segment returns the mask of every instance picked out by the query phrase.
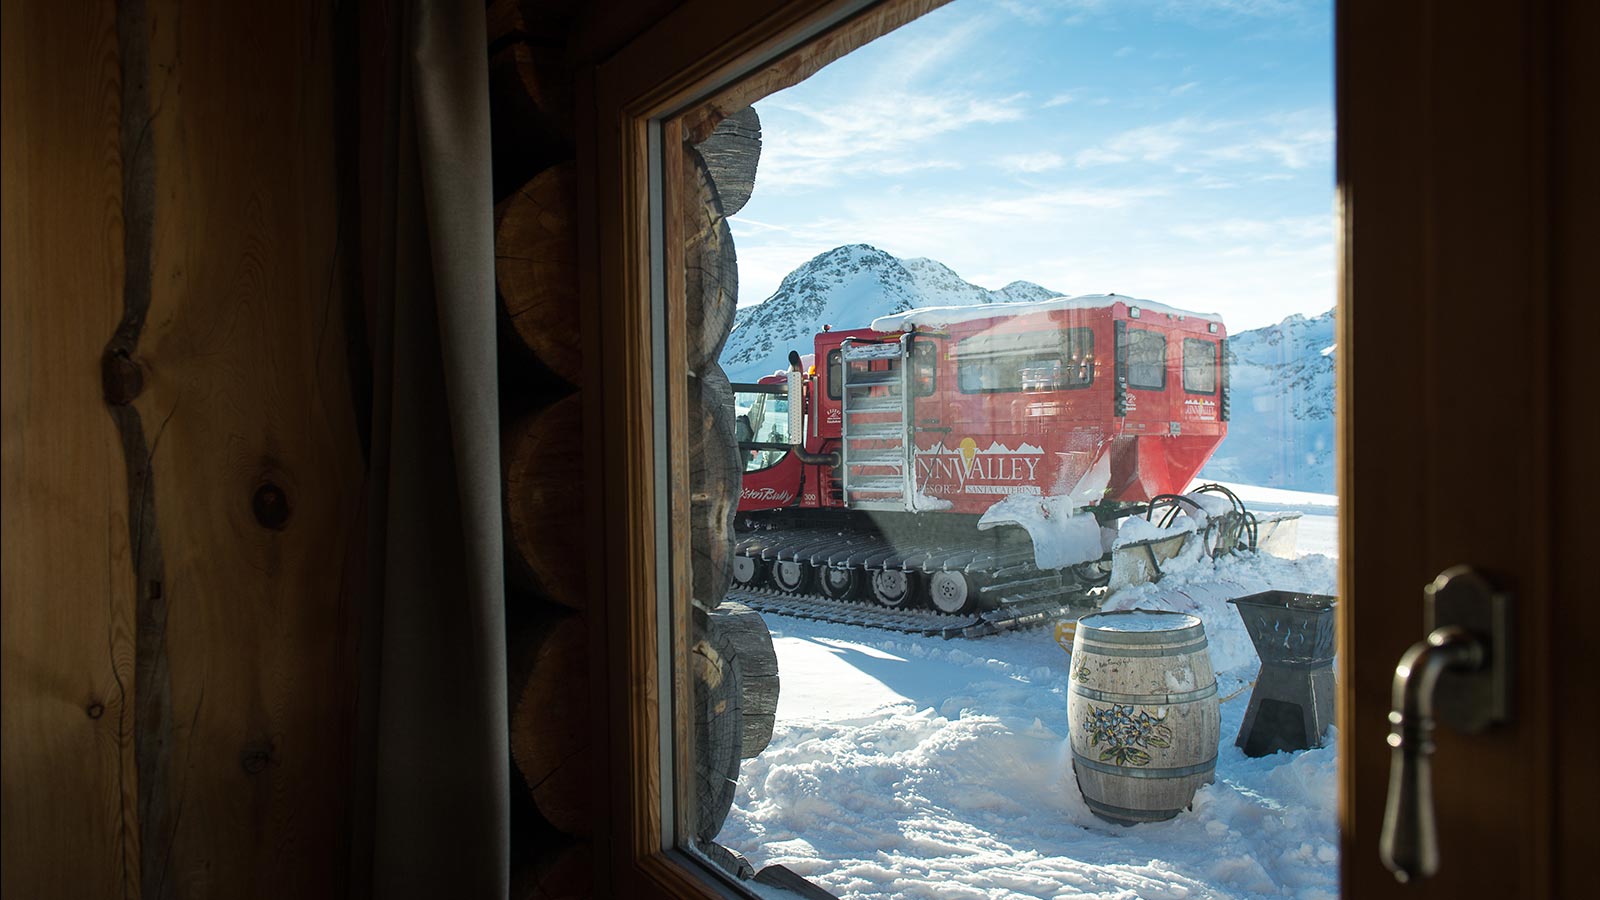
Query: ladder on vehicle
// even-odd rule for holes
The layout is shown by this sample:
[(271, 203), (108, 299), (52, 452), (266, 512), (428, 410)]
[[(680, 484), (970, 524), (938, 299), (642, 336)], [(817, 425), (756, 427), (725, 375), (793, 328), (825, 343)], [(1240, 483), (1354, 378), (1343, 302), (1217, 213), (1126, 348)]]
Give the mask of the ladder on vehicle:
[[(847, 338), (841, 346), (842, 463), (840, 469), (845, 502), (848, 508), (868, 510), (913, 511), (917, 509), (911, 405), (913, 398), (908, 333), (895, 340), (869, 341)], [(895, 360), (886, 370), (871, 370), (870, 363), (877, 360)]]

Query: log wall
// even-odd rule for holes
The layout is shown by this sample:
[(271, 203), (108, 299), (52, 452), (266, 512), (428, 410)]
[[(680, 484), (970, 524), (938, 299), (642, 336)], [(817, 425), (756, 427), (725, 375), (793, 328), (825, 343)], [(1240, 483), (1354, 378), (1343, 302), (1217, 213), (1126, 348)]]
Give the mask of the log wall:
[(248, 5), (188, 10), (165, 0), (62, 4), (24, 0), (3, 5), (4, 214), (3, 751), (3, 894), (16, 897), (342, 896), (347, 881), (357, 597), (347, 562), (361, 554), (363, 462), (344, 321), (352, 295), (345, 258), (354, 236), (340, 218), (333, 8), (294, 0), (264, 16)]

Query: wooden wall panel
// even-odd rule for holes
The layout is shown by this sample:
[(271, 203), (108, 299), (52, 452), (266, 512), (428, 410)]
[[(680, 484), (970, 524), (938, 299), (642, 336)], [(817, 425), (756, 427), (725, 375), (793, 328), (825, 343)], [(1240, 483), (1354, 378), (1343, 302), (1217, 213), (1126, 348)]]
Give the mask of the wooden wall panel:
[(178, 2), (152, 2), (148, 8), (150, 137), (154, 155), (155, 221), (150, 309), (138, 356), (147, 376), (137, 404), (151, 452), (156, 512), (164, 551), (167, 673), (170, 707), (162, 840), (169, 843), (175, 896), (317, 897), (341, 894), (345, 877), (355, 669), (353, 608), (343, 593), (345, 560), (362, 542), (362, 462), (348, 381), (336, 157), (330, 7), (303, 0), (274, 7), (271, 16), (239, 4), (184, 11)]
[(348, 878), (358, 602), (348, 564), (363, 547), (363, 467), (344, 331), (350, 287), (342, 259), (354, 233), (339, 222), (332, 8), (305, 0), (260, 11), (229, 4), (187, 9), (166, 0), (64, 4), (6, 0), (3, 24), (3, 530), (3, 893), (9, 897), (342, 897)]
[(117, 897), (136, 889), (139, 874), (132, 749), (134, 649), (133, 575), (128, 550), (128, 496), (119, 437), (102, 399), (100, 355), (121, 315), (122, 261), (119, 78), (114, 3), (103, 0), (59, 9), (49, 2), (8, 2), (0, 6), (0, 117), (3, 121), (0, 194), (4, 259), (0, 271), (0, 337), (3, 342), (0, 550), (0, 691), (2, 788), (0, 797), (0, 892), (7, 897)]

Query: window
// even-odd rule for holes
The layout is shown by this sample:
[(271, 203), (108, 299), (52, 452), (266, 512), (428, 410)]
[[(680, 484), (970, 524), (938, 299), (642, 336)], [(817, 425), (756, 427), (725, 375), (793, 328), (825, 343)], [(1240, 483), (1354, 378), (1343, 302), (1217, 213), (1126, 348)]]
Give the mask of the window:
[(834, 349), (827, 354), (827, 395), (830, 400), (840, 400), (842, 395), (841, 385), (843, 376), (842, 365), (842, 350)]
[(1165, 389), (1166, 363), (1166, 339), (1164, 335), (1150, 330), (1129, 328), (1126, 333), (1128, 385), (1133, 388), (1147, 390), (1161, 390)]
[(957, 349), (957, 373), (959, 388), (963, 393), (1033, 392), (1085, 388), (1093, 383), (1093, 331), (1085, 326), (1044, 332), (1013, 334), (984, 333), (962, 340)]
[(912, 375), (914, 396), (922, 397), (934, 395), (937, 384), (937, 346), (930, 340), (915, 341), (912, 346)]
[(1185, 391), (1192, 393), (1213, 394), (1217, 391), (1217, 345), (1213, 342), (1201, 339), (1185, 338), (1183, 344), (1183, 384)]
[(740, 391), (735, 394), (735, 436), (738, 443), (741, 464), (745, 473), (773, 467), (786, 456), (791, 442), (787, 433), (789, 401), (786, 395), (770, 391)]

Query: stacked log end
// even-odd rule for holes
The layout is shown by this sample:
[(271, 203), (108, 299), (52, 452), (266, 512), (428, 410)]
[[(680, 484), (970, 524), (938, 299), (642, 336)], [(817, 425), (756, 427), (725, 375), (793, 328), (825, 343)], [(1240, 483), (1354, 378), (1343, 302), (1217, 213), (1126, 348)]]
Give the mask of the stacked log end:
[(573, 386), (581, 382), (581, 363), (576, 224), (577, 195), (575, 166), (568, 161), (545, 170), (520, 187), (496, 206), (496, 279), (502, 309), (519, 341), (550, 371)]
[(758, 115), (754, 107), (748, 107), (723, 119), (708, 138), (696, 146), (709, 170), (724, 216), (734, 216), (743, 208), (752, 195), (761, 151), (761, 129)]
[[(510, 746), (518, 787), (537, 812), (513, 834), (512, 896), (520, 900), (551, 900), (592, 895), (599, 861), (590, 840), (600, 802), (588, 689), (596, 673), (586, 622), (584, 516), (581, 322), (578, 289), (573, 71), (565, 49), (573, 38), (574, 4), (565, 0), (492, 0), (486, 16), (494, 163), (496, 280), (505, 343), (517, 349), (503, 363), (503, 428), (502, 439), (508, 579), (513, 588), (508, 626)], [(695, 842), (722, 852), (718, 861), (744, 879), (753, 875), (743, 858), (712, 843), (731, 809), (740, 760), (758, 754), (771, 739), (778, 688), (777, 662), (761, 616), (738, 604), (724, 604), (741, 472), (733, 428), (733, 392), (717, 361), (730, 331), (737, 303), (736, 255), (727, 219), (750, 199), (760, 152), (760, 124), (752, 108), (710, 121), (685, 150), (680, 186), (688, 321), (691, 513), (693, 520), (693, 611), (689, 640), (695, 770)]]
[(693, 831), (696, 839), (712, 842), (720, 831), (731, 808), (739, 772), (743, 694), (734, 657), (736, 652), (729, 635), (702, 611), (696, 608), (693, 615), (689, 668), (694, 687), (691, 708), (696, 780)]
[(528, 415), (508, 426), (502, 443), (509, 571), (513, 582), (539, 590), (548, 599), (571, 610), (586, 609), (584, 560), (587, 552), (580, 525), (584, 515), (583, 456), (581, 395), (575, 393), (538, 412)]
[(730, 601), (719, 605), (712, 617), (722, 632), (727, 636), (742, 689), (740, 740), (742, 759), (754, 758), (767, 748), (772, 737), (779, 694), (779, 668), (770, 632), (760, 613), (742, 604)]
[(734, 243), (712, 175), (700, 153), (694, 147), (684, 146), (682, 178), (686, 333), (689, 370), (697, 373), (714, 366), (731, 330), (737, 306), (737, 269)]
[(595, 773), (591, 765), (588, 706), (591, 694), (580, 686), (589, 683), (587, 641), (583, 618), (568, 614), (536, 637), (524, 635), (524, 643), (510, 654), (511, 674), (522, 683), (515, 685), (510, 720), (511, 755), (536, 808), (553, 827), (569, 835), (587, 837), (592, 829)]
[(730, 586), (733, 533), (741, 478), (734, 429), (733, 390), (720, 367), (713, 363), (697, 377), (691, 377), (687, 395), (689, 444), (687, 448), (690, 488), (691, 600), (707, 612), (718, 607)]

